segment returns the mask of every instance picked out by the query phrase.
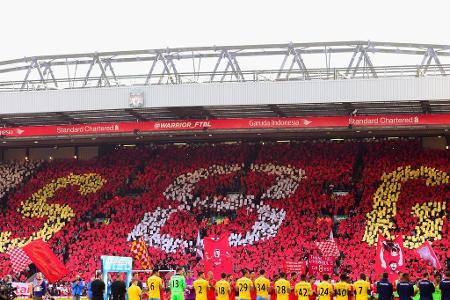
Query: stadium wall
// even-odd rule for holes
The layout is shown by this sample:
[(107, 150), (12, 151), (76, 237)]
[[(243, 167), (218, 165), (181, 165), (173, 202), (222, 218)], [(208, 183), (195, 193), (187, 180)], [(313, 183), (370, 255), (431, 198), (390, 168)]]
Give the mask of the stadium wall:
[[(105, 155), (115, 150), (115, 144), (106, 144), (101, 146), (86, 146), (64, 147), (35, 147), (5, 148), (0, 151), (0, 160), (5, 161), (22, 161), (26, 158), (34, 161), (39, 160), (48, 161), (58, 159), (71, 159), (88, 160)], [(436, 137), (422, 137), (421, 139), (423, 148), (428, 149), (437, 149), (441, 150), (448, 149), (448, 142), (445, 136), (440, 136)], [(414, 136), (413, 131), (410, 136)]]
[(366, 79), (294, 81), (274, 82), (251, 82), (165, 85), (137, 86), (37, 91), (21, 92), (8, 92), (0, 93), (0, 100), (2, 104), (2, 114), (35, 113), (123, 109), (129, 108), (129, 93), (138, 91), (144, 93), (144, 108), (167, 107), (247, 105), (278, 104), (324, 103), (341, 102), (378, 102), (401, 101), (434, 100), (450, 100), (450, 77), (434, 76), (431, 77), (380, 78)]

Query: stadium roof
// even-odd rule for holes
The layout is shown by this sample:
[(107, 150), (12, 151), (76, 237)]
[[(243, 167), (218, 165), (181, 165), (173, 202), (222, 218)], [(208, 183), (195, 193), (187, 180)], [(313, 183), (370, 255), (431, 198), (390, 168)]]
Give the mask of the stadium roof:
[[(261, 117), (289, 117), (335, 115), (347, 115), (356, 110), (361, 115), (389, 114), (450, 113), (450, 97), (446, 91), (438, 95), (433, 89), (440, 90), (440, 86), (448, 86), (447, 80), (437, 82), (450, 74), (450, 45), (420, 44), (364, 41), (299, 43), (175, 48), (37, 56), (0, 62), (0, 98), (4, 104), (0, 116), (0, 124), (9, 127), (18, 126), (155, 120), (174, 119), (199, 119)], [(318, 83), (311, 88), (321, 92), (324, 86), (333, 87), (334, 83), (345, 86), (346, 92), (367, 88), (370, 92), (362, 102), (355, 93), (355, 99), (328, 98), (324, 96), (318, 101), (310, 94), (305, 94), (301, 100), (278, 101), (278, 95), (274, 94), (273, 99), (229, 102), (211, 101), (197, 101), (197, 94), (187, 101), (157, 103), (166, 93), (167, 89), (150, 98), (152, 105), (141, 108), (132, 108), (127, 105), (111, 106), (107, 100), (123, 91), (157, 89), (173, 87), (204, 88), (203, 98), (207, 99), (208, 95), (225, 94), (219, 86), (227, 87), (229, 95), (236, 95), (236, 85), (230, 87), (229, 82), (248, 87), (252, 83), (300, 83), (292, 93), (303, 91), (306, 83)], [(385, 95), (378, 97), (377, 92), (387, 83), (400, 79), (418, 79), (437, 78), (420, 89), (427, 90), (427, 95), (418, 90), (415, 80), (407, 82), (399, 88), (403, 94), (397, 98)], [(74, 105), (85, 91), (90, 94), (90, 105)], [(343, 87), (329, 91), (333, 96), (342, 93)], [(177, 100), (187, 92), (184, 88), (180, 94), (170, 97)], [(409, 87), (411, 96), (403, 97)], [(246, 91), (240, 91), (244, 95), (253, 95)], [(264, 90), (265, 94), (273, 91)], [(350, 80), (356, 84), (349, 85)], [(391, 89), (398, 88), (392, 84)]]

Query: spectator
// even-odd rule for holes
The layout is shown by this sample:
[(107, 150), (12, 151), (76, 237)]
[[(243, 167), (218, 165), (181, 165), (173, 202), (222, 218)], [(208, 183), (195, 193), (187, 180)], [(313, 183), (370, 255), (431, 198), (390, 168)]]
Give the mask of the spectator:
[[(450, 224), (446, 215), (450, 191), (447, 187), (444, 171), (449, 169), (448, 151), (422, 149), (420, 140), (403, 140), (393, 141), (375, 140), (362, 142), (331, 143), (322, 141), (302, 143), (256, 145), (248, 143), (230, 145), (210, 144), (178, 146), (165, 145), (114, 151), (98, 159), (89, 161), (57, 161), (34, 168), (17, 183), (11, 184), (1, 203), (2, 207), (0, 250), (0, 276), (13, 272), (5, 249), (28, 242), (28, 237), (40, 230), (57, 256), (62, 260), (70, 271), (68, 278), (80, 273), (87, 279), (99, 270), (100, 255), (129, 255), (128, 240), (141, 237), (132, 233), (144, 220), (151, 224), (161, 224), (155, 232), (151, 226), (142, 231), (152, 261), (170, 269), (185, 266), (195, 272), (204, 268), (201, 258), (202, 240), (205, 236), (219, 236), (225, 232), (230, 233), (229, 241), (234, 273), (241, 268), (253, 270), (266, 269), (268, 278), (273, 276), (284, 261), (308, 260), (309, 255), (320, 255), (314, 242), (327, 239), (332, 231), (340, 252), (335, 269), (347, 270), (354, 280), (360, 272), (368, 271), (368, 278), (374, 279), (375, 238), (379, 231), (373, 229), (380, 225), (386, 238), (403, 234), (405, 249), (405, 264), (413, 279), (428, 269), (427, 263), (416, 258), (414, 249), (425, 240), (433, 242), (433, 248), (440, 263), (448, 258)], [(64, 293), (62, 283), (55, 284), (51, 292)], [(32, 210), (36, 214), (50, 214), (41, 218), (30, 218)], [(61, 207), (70, 208), (70, 215), (60, 214)], [(24, 272), (18, 276), (24, 281), (30, 274)], [(39, 199), (38, 205), (28, 200)], [(136, 260), (137, 268), (142, 268)]]

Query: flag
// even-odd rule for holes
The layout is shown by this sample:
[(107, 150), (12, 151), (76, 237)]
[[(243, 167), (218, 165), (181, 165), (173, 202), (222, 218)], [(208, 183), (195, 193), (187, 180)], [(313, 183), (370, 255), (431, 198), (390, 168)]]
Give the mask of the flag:
[(132, 241), (131, 246), (131, 251), (135, 259), (139, 261), (143, 269), (150, 269), (152, 266), (148, 251), (147, 245), (142, 237), (137, 240)]
[(230, 252), (230, 248), (228, 239), (229, 235), (227, 234), (216, 239), (208, 237), (204, 238), (204, 242), (205, 258), (204, 257), (205, 272), (212, 271), (214, 275), (215, 279), (220, 280), (221, 273), (225, 273), (232, 274), (232, 260)]
[(416, 253), (424, 260), (426, 261), (436, 269), (438, 270), (442, 268), (437, 257), (430, 243), (428, 241), (424, 243), (420, 246), (420, 247), (416, 249)]
[(321, 252), (323, 256), (328, 257), (339, 257), (340, 255), (339, 249), (338, 249), (337, 245), (334, 240), (332, 231), (330, 231), (330, 235), (328, 240), (323, 241), (319, 242), (315, 242), (315, 243), (317, 247)]
[(375, 269), (376, 275), (380, 275), (385, 272), (389, 273), (389, 278), (392, 282), (398, 279), (398, 273), (404, 270), (405, 266), (405, 260), (404, 253), (403, 240), (402, 235), (400, 235), (392, 241), (387, 240), (379, 233), (375, 261), (376, 259)]
[(23, 249), (30, 259), (36, 266), (39, 271), (45, 276), (50, 283), (54, 282), (62, 278), (68, 274), (68, 271), (64, 265), (53, 252), (50, 248), (47, 243), (42, 240), (35, 240), (28, 244)]
[(203, 251), (203, 242), (200, 236), (200, 231), (198, 231), (196, 245), (196, 252), (197, 256), (203, 259), (204, 258)]
[(324, 274), (333, 274), (334, 271), (335, 259), (334, 257), (318, 256), (314, 255), (310, 255), (309, 257), (308, 264), (308, 272), (315, 275), (320, 277)]
[(19, 248), (14, 248), (8, 251), (8, 252), (11, 262), (13, 271), (16, 273), (19, 273), (25, 270), (32, 262), (28, 256), (24, 251), (23, 249)]

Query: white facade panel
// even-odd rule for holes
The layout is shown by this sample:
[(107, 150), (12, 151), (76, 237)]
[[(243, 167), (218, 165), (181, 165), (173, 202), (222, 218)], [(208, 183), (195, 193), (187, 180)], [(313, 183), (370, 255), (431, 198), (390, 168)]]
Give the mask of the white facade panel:
[(26, 92), (8, 92), (0, 93), (0, 100), (2, 104), (0, 114), (78, 111), (116, 109), (124, 109), (129, 108), (129, 92), (134, 91), (143, 91), (145, 96), (145, 107), (198, 106), (241, 105), (286, 104), (349, 102), (376, 102), (427, 100), (450, 100), (450, 77), (439, 77), (364, 79), (309, 81), (220, 83), (202, 84), (156, 85), (136, 87), (91, 88), (81, 89)]

